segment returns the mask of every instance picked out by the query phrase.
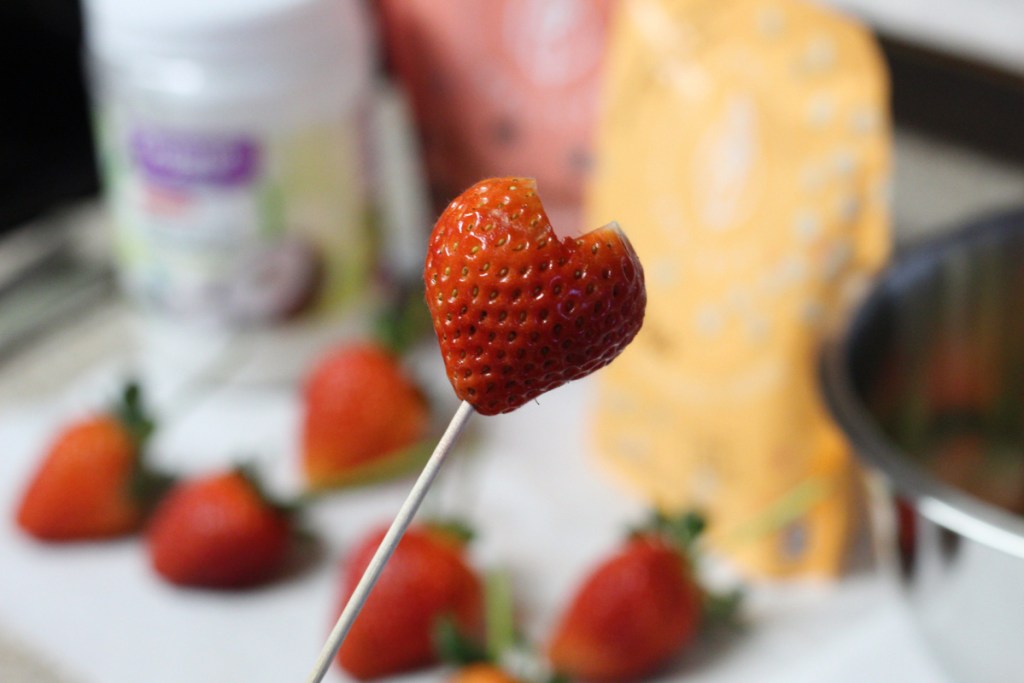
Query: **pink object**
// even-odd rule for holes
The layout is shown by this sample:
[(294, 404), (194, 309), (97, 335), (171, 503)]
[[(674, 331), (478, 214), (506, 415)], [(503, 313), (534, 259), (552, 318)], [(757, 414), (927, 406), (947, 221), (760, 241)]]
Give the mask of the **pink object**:
[(599, 102), (601, 77), (613, 0), (381, 0), (380, 11), (386, 48), (393, 70), (409, 92), (423, 140), (427, 166), (436, 201), (445, 203), (476, 181), (486, 176), (515, 175), (535, 177), (554, 223), (576, 225), (584, 182), (591, 163), (592, 135)]

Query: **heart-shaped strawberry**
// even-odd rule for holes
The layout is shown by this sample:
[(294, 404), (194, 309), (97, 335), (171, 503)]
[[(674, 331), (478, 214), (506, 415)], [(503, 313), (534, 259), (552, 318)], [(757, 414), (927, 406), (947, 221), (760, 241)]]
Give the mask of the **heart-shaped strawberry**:
[(629, 241), (615, 223), (584, 234), (559, 236), (551, 226), (531, 178), (495, 178), (478, 182), (449, 204), (436, 223), (430, 241), (424, 272), (427, 301), (448, 375), (458, 397), (470, 403), (481, 414), (492, 415), (513, 410), (542, 393), (595, 371), (611, 362), (635, 336), (642, 324), (647, 300), (642, 267)]

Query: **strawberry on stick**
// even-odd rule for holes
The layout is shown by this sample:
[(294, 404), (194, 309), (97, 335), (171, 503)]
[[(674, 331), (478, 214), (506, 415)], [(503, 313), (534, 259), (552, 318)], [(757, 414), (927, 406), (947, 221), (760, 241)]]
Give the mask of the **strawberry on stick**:
[(376, 581), (430, 487), (450, 449), (473, 412), (489, 415), (510, 412), (549, 390), (592, 373), (611, 362), (632, 341), (642, 325), (646, 303), (643, 268), (625, 234), (614, 224), (579, 235), (559, 235), (550, 224), (538, 195), (535, 181), (528, 178), (493, 178), (479, 182), (454, 199), (442, 213), (430, 235), (424, 271), (426, 300), (449, 379), (461, 404), (340, 615), (307, 681), (320, 682)]
[(642, 324), (646, 301), (643, 271), (631, 244), (615, 223), (584, 234), (560, 237), (548, 221), (532, 178), (506, 178), (481, 181), (452, 202), (438, 220), (430, 240), (424, 274), (427, 299), (448, 377), (457, 395), (485, 415), (509, 412), (547, 391), (591, 373), (612, 361), (636, 335)]

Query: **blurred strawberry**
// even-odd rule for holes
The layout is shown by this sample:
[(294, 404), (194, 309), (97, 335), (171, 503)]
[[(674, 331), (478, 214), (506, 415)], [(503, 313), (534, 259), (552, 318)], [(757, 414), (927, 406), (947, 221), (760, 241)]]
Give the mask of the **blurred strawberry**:
[(990, 351), (982, 341), (979, 334), (964, 334), (966, 338), (950, 337), (941, 337), (933, 343), (930, 353), (925, 362), (923, 384), (926, 388), (928, 405), (931, 411), (938, 414), (955, 413), (982, 413), (993, 408), (1000, 397), (1000, 374), (994, 367), (995, 354)]
[(61, 541), (110, 538), (130, 533), (140, 528), (148, 511), (170, 484), (169, 478), (152, 471), (144, 463), (144, 447), (155, 426), (144, 409), (139, 386), (129, 383), (120, 402), (110, 410), (72, 423), (63, 428), (49, 447), (40, 466), (25, 492), (16, 513), (16, 521), (23, 530), (40, 540)]
[[(438, 661), (433, 638), (438, 625), (447, 619), (464, 636), (471, 638), (479, 635), (483, 625), (483, 600), (481, 580), (467, 562), (464, 551), (467, 535), (449, 526), (419, 525), (408, 529), (385, 568), (339, 651), (336, 662), (349, 674), (361, 680), (372, 679), (428, 666)], [(356, 549), (346, 566), (344, 576), (346, 601), (354, 590), (387, 531), (383, 527), (370, 534)]]
[(488, 663), (475, 663), (460, 668), (448, 679), (449, 683), (521, 683), (521, 681), (497, 665)]
[(252, 473), (242, 468), (182, 483), (173, 489), (155, 512), (148, 533), (148, 544), (152, 567), (165, 579), (177, 585), (217, 588), (240, 588), (268, 581), (281, 571), (288, 557), (293, 537), (292, 510), (270, 500)]
[(693, 641), (701, 625), (706, 599), (691, 570), (690, 549), (704, 522), (692, 514), (672, 520), (658, 516), (650, 527), (639, 530), (616, 552), (597, 566), (587, 578), (569, 605), (548, 646), (548, 658), (556, 671), (575, 679), (604, 682), (636, 680), (654, 674)]
[(316, 365), (306, 384), (302, 463), (309, 487), (319, 489), (363, 482), (402, 472), (421, 462), (424, 451), (423, 441), (429, 429), (429, 411), (426, 399), (402, 368), (397, 358), (375, 343), (350, 343), (334, 349)]

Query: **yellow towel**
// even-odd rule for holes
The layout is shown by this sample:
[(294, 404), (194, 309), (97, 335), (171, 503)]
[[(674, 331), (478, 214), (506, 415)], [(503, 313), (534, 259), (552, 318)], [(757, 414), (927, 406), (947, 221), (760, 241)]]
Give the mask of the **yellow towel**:
[(712, 540), (752, 574), (834, 574), (839, 571), (855, 517), (854, 471), (847, 448), (825, 413), (816, 380), (816, 355), (820, 340), (890, 250), (887, 200), (891, 145), (886, 74), (877, 46), (866, 30), (846, 17), (800, 0), (632, 0), (621, 4), (610, 46), (605, 110), (597, 138), (597, 169), (588, 193), (588, 225), (618, 220), (626, 229), (646, 268), (649, 301), (646, 323), (634, 344), (601, 375), (594, 430), (601, 459), (624, 481), (665, 509), (702, 506), (712, 518)]

